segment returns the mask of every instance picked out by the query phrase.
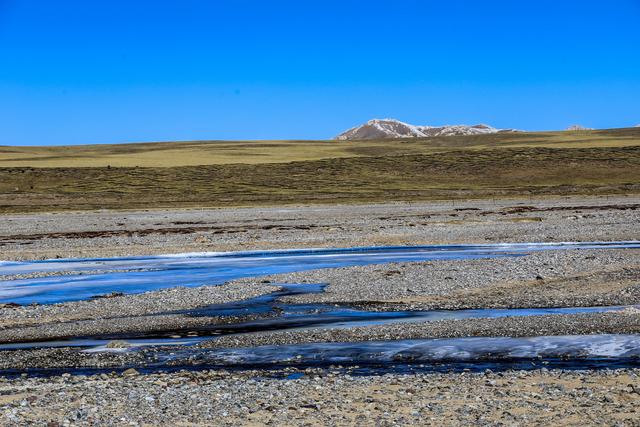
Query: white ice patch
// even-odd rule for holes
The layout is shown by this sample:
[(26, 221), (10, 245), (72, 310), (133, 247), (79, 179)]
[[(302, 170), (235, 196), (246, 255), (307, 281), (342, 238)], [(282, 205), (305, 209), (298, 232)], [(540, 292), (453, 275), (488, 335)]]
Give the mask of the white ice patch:
[(372, 362), (429, 362), (505, 361), (517, 359), (560, 359), (627, 358), (640, 359), (640, 335), (585, 335), (581, 336), (546, 336), (526, 338), (485, 337), (388, 341), (379, 341), (352, 343), (330, 343), (251, 347), (253, 348), (209, 350), (200, 355), (213, 363), (231, 364), (282, 363), (290, 362), (307, 363), (323, 360), (338, 360), (355, 363)]
[(130, 294), (180, 286), (196, 286), (218, 284), (239, 278), (318, 269), (395, 262), (424, 261), (443, 259), (473, 259), (506, 256), (521, 256), (534, 251), (551, 250), (639, 248), (640, 241), (622, 242), (578, 242), (510, 243), (461, 245), (431, 245), (427, 246), (330, 248), (228, 252), (196, 252), (140, 257), (53, 260), (15, 263), (7, 262), (0, 264), (0, 276), (26, 275), (45, 276), (0, 281), (0, 302), (13, 302), (21, 304), (39, 303), (44, 304), (86, 299), (100, 294), (118, 292)]

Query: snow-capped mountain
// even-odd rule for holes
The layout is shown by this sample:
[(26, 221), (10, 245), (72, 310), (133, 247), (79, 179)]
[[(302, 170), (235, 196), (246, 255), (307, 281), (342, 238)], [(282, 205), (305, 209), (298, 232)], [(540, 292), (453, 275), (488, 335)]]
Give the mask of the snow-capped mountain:
[(575, 124), (577, 125), (572, 125), (567, 128), (566, 130), (569, 131), (590, 130), (595, 130), (592, 128), (590, 128), (579, 125)]
[(393, 119), (373, 119), (364, 124), (350, 129), (335, 137), (336, 140), (372, 139), (393, 138), (424, 137), (487, 134), (511, 130), (505, 130), (497, 129), (487, 125), (481, 124), (471, 126), (463, 125), (427, 126), (413, 125)]

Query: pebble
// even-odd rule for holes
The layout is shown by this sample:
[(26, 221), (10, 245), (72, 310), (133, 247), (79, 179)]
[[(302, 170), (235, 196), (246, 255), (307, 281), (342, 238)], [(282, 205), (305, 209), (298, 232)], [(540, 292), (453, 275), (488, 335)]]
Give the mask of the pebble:
[[(629, 369), (594, 371), (567, 371), (555, 370), (522, 372), (438, 373), (389, 374), (377, 376), (332, 376), (320, 369), (311, 368), (304, 371), (305, 375), (294, 380), (271, 377), (260, 371), (226, 372), (207, 371), (198, 373), (196, 383), (192, 372), (161, 373), (131, 376), (86, 376), (82, 382), (74, 383), (66, 376), (60, 384), (49, 378), (12, 379), (0, 382), (0, 424), (5, 425), (99, 425), (144, 425), (211, 424), (232, 426), (249, 424), (308, 425), (312, 416), (314, 423), (324, 425), (359, 424), (386, 425), (413, 425), (418, 418), (440, 425), (511, 425), (515, 424), (554, 425), (570, 419), (574, 424), (631, 425), (637, 422), (636, 408), (640, 401), (640, 396), (627, 390), (640, 387), (640, 369)], [(315, 377), (321, 378), (323, 390), (317, 391)], [(11, 398), (25, 393), (38, 399)], [(66, 394), (57, 394), (60, 387), (66, 387)]]

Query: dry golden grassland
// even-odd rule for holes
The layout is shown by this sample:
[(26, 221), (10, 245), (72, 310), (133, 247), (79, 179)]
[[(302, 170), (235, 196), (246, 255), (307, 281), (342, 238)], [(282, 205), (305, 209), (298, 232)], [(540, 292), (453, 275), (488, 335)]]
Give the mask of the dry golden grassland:
[(0, 212), (40, 211), (73, 209), (264, 205), (303, 203), (363, 202), (538, 195), (638, 193), (640, 188), (640, 128), (583, 132), (513, 133), (474, 136), (397, 140), (345, 141), (181, 142), (61, 147), (0, 147)]

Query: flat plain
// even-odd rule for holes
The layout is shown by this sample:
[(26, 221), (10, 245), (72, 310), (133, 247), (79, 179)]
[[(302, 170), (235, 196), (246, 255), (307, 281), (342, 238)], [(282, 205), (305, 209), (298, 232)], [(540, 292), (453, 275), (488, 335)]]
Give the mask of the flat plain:
[[(637, 364), (589, 369), (579, 363), (569, 369), (532, 359), (527, 366), (440, 370), (409, 363), (410, 371), (385, 365), (379, 372), (348, 364), (304, 365), (293, 359), (283, 367), (242, 368), (199, 365), (197, 354), (240, 349), (333, 343), (348, 345), (406, 340), (541, 338), (573, 336), (637, 335), (640, 331), (640, 248), (547, 250), (520, 256), (394, 262), (272, 274), (256, 270), (250, 277), (191, 288), (188, 284), (131, 295), (107, 292), (81, 301), (19, 305), (6, 298), (0, 306), (0, 346), (25, 346), (0, 352), (0, 424), (7, 425), (399, 425), (637, 425), (637, 406), (640, 401), (640, 373)], [(640, 241), (640, 128), (599, 131), (520, 133), (407, 140), (204, 142), (41, 148), (0, 147), (0, 261), (0, 281), (8, 290), (30, 281), (42, 284), (79, 280), (150, 271), (111, 271), (102, 265), (109, 257), (305, 248), (351, 248), (361, 246), (469, 245), (523, 243)], [(539, 309), (538, 314), (335, 325), (299, 328), (284, 326), (234, 333), (234, 326), (278, 320), (290, 306), (313, 318), (335, 308), (378, 317), (392, 312)], [(295, 284), (325, 284), (322, 292), (280, 296), (268, 312), (220, 314), (220, 307), (237, 307)], [(88, 270), (8, 272), (8, 268), (62, 258), (97, 258)], [(174, 340), (198, 338), (198, 345), (133, 347), (134, 337)], [(80, 339), (108, 341), (101, 350), (94, 345), (50, 347)], [(615, 308), (610, 311), (549, 313), (543, 310), (558, 308)], [(153, 365), (168, 355), (175, 365)]]
[(65, 147), (0, 147), (0, 212), (111, 209), (127, 209), (175, 207), (274, 206), (298, 204), (366, 203), (396, 200), (438, 200), (574, 194), (578, 195), (627, 194), (640, 192), (640, 128), (595, 131), (524, 133), (504, 133), (488, 135), (371, 141), (327, 141), (181, 142)]
[[(168, 425), (187, 421), (194, 425), (306, 425), (312, 418), (317, 424), (350, 425), (368, 423), (383, 425), (419, 423), (436, 425), (501, 424), (573, 425), (588, 424), (633, 425), (640, 396), (639, 369), (570, 370), (545, 368), (471, 372), (389, 372), (364, 376), (352, 367), (335, 365), (322, 368), (290, 366), (280, 371), (191, 368), (186, 371), (145, 373), (143, 369), (155, 350), (86, 353), (77, 348), (27, 348), (4, 352), (0, 370), (55, 369), (52, 376), (0, 378), (0, 421), (9, 425), (94, 424)], [(104, 257), (189, 252), (320, 247), (518, 242), (640, 240), (640, 199), (632, 195), (612, 196), (572, 196), (448, 202), (399, 202), (370, 205), (181, 209), (5, 214), (0, 225), (0, 249), (5, 259), (22, 260), (67, 257)], [(391, 310), (584, 306), (635, 304), (640, 300), (638, 249), (549, 251), (516, 258), (412, 262), (339, 268), (249, 278), (216, 286), (188, 287), (57, 304), (0, 307), (0, 340), (2, 344), (141, 333), (187, 335), (200, 329), (246, 321), (246, 317), (193, 317), (183, 312), (216, 304), (238, 302), (274, 291), (282, 283), (327, 283), (325, 293), (284, 297), (280, 303), (338, 305), (375, 311)], [(637, 334), (640, 329), (640, 315), (636, 309), (607, 313), (559, 314), (491, 319), (447, 320), (335, 328), (267, 331), (209, 339), (199, 345), (206, 350), (303, 343), (470, 337), (495, 337), (582, 334)], [(99, 370), (95, 373), (61, 374), (81, 367)]]

